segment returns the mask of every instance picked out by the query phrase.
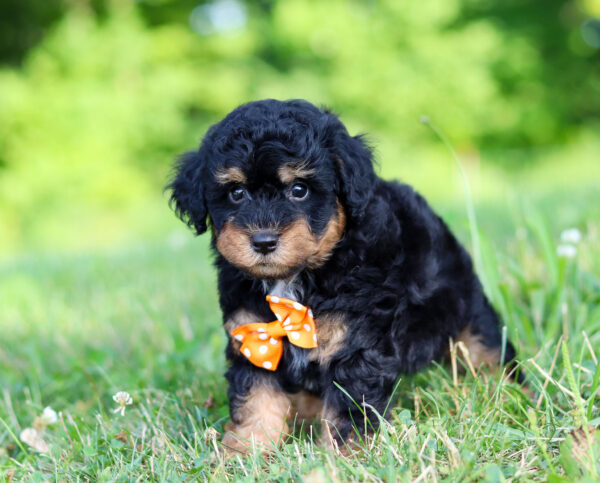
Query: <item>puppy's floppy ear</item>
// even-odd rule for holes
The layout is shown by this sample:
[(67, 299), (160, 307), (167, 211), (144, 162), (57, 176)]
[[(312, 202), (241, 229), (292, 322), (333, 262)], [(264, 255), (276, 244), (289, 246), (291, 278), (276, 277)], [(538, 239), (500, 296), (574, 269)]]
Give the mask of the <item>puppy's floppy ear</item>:
[(194, 151), (186, 153), (180, 156), (174, 167), (175, 175), (173, 181), (168, 185), (166, 189), (171, 191), (171, 194), (169, 203), (174, 209), (179, 218), (189, 226), (194, 228), (198, 235), (204, 233), (207, 229), (206, 219), (207, 217), (207, 210), (204, 192), (205, 161), (202, 152), (202, 148), (198, 151)]
[(373, 159), (371, 151), (361, 136), (351, 137), (342, 123), (333, 114), (329, 114), (331, 118), (329, 129), (330, 140), (328, 146), (335, 163), (338, 174), (338, 181), (337, 192), (350, 217), (356, 221), (360, 221), (364, 214), (366, 206), (373, 193), (376, 176), (373, 167)]

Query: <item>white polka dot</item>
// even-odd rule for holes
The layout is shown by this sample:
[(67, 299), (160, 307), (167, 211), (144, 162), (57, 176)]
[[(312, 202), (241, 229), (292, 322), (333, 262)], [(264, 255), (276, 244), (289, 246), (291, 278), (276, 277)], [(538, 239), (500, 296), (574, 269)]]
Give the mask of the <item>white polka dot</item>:
[(278, 343), (277, 339), (272, 338), (271, 337), (270, 342), (272, 345), (276, 345)]
[(290, 325), (282, 327), (287, 331), (292, 330), (293, 327)]
[(264, 361), (262, 364), (264, 368), (269, 369), (273, 368), (272, 367), (272, 363), (269, 361)]
[(247, 348), (245, 348), (244, 351), (243, 350), (245, 356), (249, 358), (250, 356), (251, 358), (251, 351)]
[(288, 317), (284, 320), (283, 325), (285, 326), (289, 325), (291, 322), (290, 318)]
[(267, 331), (263, 328), (257, 328), (257, 330), (256, 328), (257, 332), (263, 333)]
[(313, 338), (314, 342), (317, 342), (317, 338), (316, 334), (313, 334)]
[(237, 334), (236, 336), (235, 334), (235, 339), (239, 341), (242, 341), (244, 337), (242, 334)]
[(282, 317), (280, 314), (276, 314), (276, 317), (278, 321), (281, 321)]
[(296, 302), (294, 302), (293, 305), (294, 309), (298, 310), (302, 310), (303, 308), (303, 307), (300, 303)]
[(310, 310), (309, 308), (308, 313), (311, 318), (313, 318), (313, 313), (311, 309)]
[(279, 303), (280, 301), (279, 297), (275, 296), (271, 296), (271, 302), (275, 303)]
[(295, 340), (298, 340), (300, 338), (300, 334), (297, 332), (294, 331), (290, 333), (290, 337)]
[(268, 347), (265, 345), (261, 345), (259, 349), (259, 351), (261, 354), (265, 354), (268, 350)]
[(265, 333), (262, 333), (258, 335), (259, 339), (263, 340), (267, 340), (269, 336)]
[(311, 328), (309, 324), (304, 324), (304, 326), (303, 326), (306, 331), (309, 332), (311, 331)]

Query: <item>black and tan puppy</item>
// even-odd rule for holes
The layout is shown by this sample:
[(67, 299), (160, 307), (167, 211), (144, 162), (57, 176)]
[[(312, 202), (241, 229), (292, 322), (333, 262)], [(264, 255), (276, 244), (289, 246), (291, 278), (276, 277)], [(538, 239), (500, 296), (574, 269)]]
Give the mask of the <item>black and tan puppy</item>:
[[(412, 373), (447, 354), (449, 339), (464, 341), (474, 364), (501, 364), (502, 343), (498, 317), (487, 300), (466, 251), (421, 196), (407, 185), (383, 181), (374, 174), (371, 151), (360, 137), (352, 137), (336, 116), (303, 101), (265, 100), (242, 105), (209, 129), (199, 149), (181, 156), (171, 185), (172, 201), (179, 216), (200, 234), (211, 227), (219, 279), (220, 303), (229, 340), (227, 351), (231, 422), (222, 443), (242, 452), (252, 440), (268, 446), (279, 441), (287, 430), (286, 419), (320, 417), (329, 423), (328, 432), (340, 444), (353, 435), (352, 423), (364, 420), (360, 411), (339, 385), (358, 403), (364, 401), (383, 414), (399, 375)], [(304, 349), (283, 338), (283, 354), (276, 370), (268, 370), (250, 361), (240, 349), (241, 343), (231, 334), (238, 326), (258, 322), (272, 322), (275, 318), (265, 298), (267, 294), (289, 298), (313, 310), (319, 347)], [(510, 344), (504, 349), (505, 361), (514, 359), (515, 350)], [(378, 420), (370, 414), (374, 427)]]

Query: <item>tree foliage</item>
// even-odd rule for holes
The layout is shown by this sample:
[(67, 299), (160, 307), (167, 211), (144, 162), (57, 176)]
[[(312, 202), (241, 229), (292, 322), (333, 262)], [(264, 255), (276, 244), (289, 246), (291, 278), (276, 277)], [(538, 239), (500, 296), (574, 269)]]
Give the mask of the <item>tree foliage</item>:
[(548, 1), (542, 7), (534, 2), (478, 2), (467, 0), (400, 2), (393, 0), (286, 0), (258, 1), (214, 0), (210, 2), (157, 0), (68, 2), (61, 0), (31, 1), (1, 3), (0, 70), (0, 215), (8, 228), (0, 246), (15, 246), (27, 240), (50, 239), (57, 243), (65, 238), (67, 219), (78, 221), (82, 239), (126, 229), (141, 233), (153, 224), (142, 217), (148, 200), (162, 204), (158, 196), (174, 154), (197, 144), (207, 126), (241, 103), (258, 98), (304, 98), (337, 110), (353, 132), (368, 131), (384, 153), (384, 170), (402, 154), (429, 147), (436, 141), (417, 121), (426, 113), (446, 129), (460, 151), (543, 145), (571, 139), (581, 131), (597, 128), (600, 100), (597, 50), (581, 40), (580, 24), (598, 14), (592, 3)]

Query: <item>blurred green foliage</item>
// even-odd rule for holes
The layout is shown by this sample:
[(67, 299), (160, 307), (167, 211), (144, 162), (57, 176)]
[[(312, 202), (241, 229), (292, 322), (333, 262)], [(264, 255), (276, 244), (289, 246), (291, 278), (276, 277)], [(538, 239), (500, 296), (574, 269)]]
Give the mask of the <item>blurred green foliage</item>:
[[(534, 2), (476, 2), (469, 0), (398, 2), (393, 0), (331, 1), (303, 0), (255, 1), (216, 0), (212, 2), (155, 0), (125, 1), (3, 1), (0, 13), (0, 132), (0, 253), (49, 248), (83, 248), (163, 235), (177, 226), (161, 194), (174, 155), (197, 145), (207, 126), (241, 103), (260, 98), (302, 98), (334, 108), (353, 132), (367, 131), (376, 145), (384, 176), (402, 176), (432, 196), (448, 187), (449, 163), (441, 160), (436, 139), (417, 120), (425, 113), (442, 126), (473, 169), (487, 165), (518, 169), (546, 158), (540, 146), (568, 142), (583, 146), (585, 157), (573, 156), (587, 167), (600, 151), (594, 137), (600, 111), (599, 49), (591, 44), (600, 8), (598, 0), (547, 1), (542, 7)], [(596, 174), (570, 166), (577, 179), (592, 183)], [(481, 183), (480, 195), (500, 188), (490, 180)], [(583, 23), (593, 33), (583, 38)]]

